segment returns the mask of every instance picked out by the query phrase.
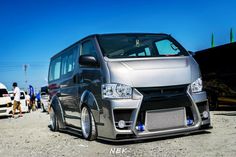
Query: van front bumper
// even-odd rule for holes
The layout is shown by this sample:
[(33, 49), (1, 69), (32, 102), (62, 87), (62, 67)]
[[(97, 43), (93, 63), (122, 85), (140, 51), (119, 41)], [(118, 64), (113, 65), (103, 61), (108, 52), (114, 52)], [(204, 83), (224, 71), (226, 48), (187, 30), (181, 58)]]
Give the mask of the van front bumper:
[[(165, 109), (155, 109), (155, 107), (151, 109), (144, 109), (144, 96), (138, 90), (134, 89), (133, 99), (121, 99), (107, 100), (103, 100), (103, 112), (100, 116), (100, 122), (105, 125), (98, 125), (97, 130), (98, 128), (98, 138), (105, 139), (113, 141), (113, 140), (124, 141), (128, 140), (137, 139), (145, 139), (170, 136), (182, 134), (187, 134), (193, 132), (199, 132), (204, 126), (204, 129), (211, 128), (210, 123), (210, 116), (206, 118), (203, 117), (203, 112), (205, 111), (209, 113), (209, 109), (206, 94), (205, 92), (195, 93), (191, 94), (187, 92), (186, 96), (183, 100), (178, 107), (172, 107), (169, 109), (167, 111), (168, 114), (177, 109), (177, 112), (173, 112), (175, 114), (181, 113), (183, 107), (181, 107), (181, 103), (185, 103), (184, 100), (187, 99), (190, 107), (193, 113), (194, 120), (194, 124), (190, 126), (184, 125), (180, 127), (176, 127), (170, 128), (151, 130), (151, 131), (146, 129), (142, 130), (143, 131), (138, 130), (138, 125), (140, 117), (140, 112), (145, 112), (146, 115), (149, 111), (166, 111)], [(119, 120), (125, 122), (125, 127), (121, 128), (119, 126)], [(161, 125), (165, 123), (164, 119), (162, 123), (160, 119), (158, 125)], [(164, 103), (167, 105), (169, 104), (166, 102), (171, 102), (170, 99)], [(156, 105), (160, 104), (162, 102), (158, 102)], [(176, 101), (174, 98), (172, 102)], [(182, 99), (178, 97), (179, 100), (182, 100)], [(147, 123), (145, 121), (145, 126)]]

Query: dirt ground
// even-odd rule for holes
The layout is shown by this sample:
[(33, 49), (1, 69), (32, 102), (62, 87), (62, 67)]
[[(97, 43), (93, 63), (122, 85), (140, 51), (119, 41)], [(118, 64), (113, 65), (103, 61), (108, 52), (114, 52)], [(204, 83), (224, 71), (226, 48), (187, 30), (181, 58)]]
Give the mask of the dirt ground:
[(36, 111), (31, 113), (25, 113), (24, 116), (16, 119), (10, 118), (0, 118), (0, 157), (63, 157), (71, 157), (88, 156), (92, 157), (99, 156), (103, 157), (106, 156), (111, 156), (115, 157), (120, 156), (143, 156), (147, 157), (151, 156), (166, 157), (184, 156), (199, 157), (219, 157), (223, 156), (232, 157), (236, 157), (236, 110), (232, 111), (215, 111), (211, 112), (212, 124), (214, 128), (210, 131), (199, 134), (152, 140), (115, 144), (102, 141), (87, 141), (77, 136), (65, 133), (57, 132), (51, 132), (48, 126), (49, 124), (49, 115), (40, 111)]

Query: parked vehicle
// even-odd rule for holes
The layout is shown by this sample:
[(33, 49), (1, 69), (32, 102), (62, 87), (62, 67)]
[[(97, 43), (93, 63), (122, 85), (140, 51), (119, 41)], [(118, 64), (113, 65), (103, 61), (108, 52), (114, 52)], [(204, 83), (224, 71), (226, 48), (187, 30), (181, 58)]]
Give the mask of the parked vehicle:
[(0, 116), (6, 116), (10, 115), (10, 114), (12, 110), (12, 106), (10, 97), (7, 90), (6, 86), (1, 83), (0, 84)]
[(230, 43), (232, 44), (228, 44), (215, 47), (204, 50), (199, 51), (195, 53), (194, 57), (198, 63), (202, 72), (203, 79), (204, 83), (204, 87), (207, 92), (209, 102), (212, 109), (215, 109), (219, 107), (219, 105), (236, 105), (236, 68), (235, 70), (236, 63), (234, 57), (233, 57), (236, 50), (236, 43)]
[(76, 132), (82, 132), (83, 137), (88, 140), (93, 140), (97, 138), (115, 141), (144, 139), (190, 133), (198, 131), (202, 129), (210, 128), (210, 123), (209, 108), (205, 91), (202, 91), (202, 84), (201, 75), (197, 63), (189, 53), (174, 39), (170, 35), (162, 34), (137, 34), (130, 33), (126, 34), (111, 34), (91, 35), (79, 41), (52, 57), (50, 64), (48, 77), (51, 108), (50, 115), (51, 129), (56, 132), (58, 129)]
[[(28, 108), (25, 97), (25, 93), (22, 89), (20, 92), (21, 96), (20, 94), (20, 100), (21, 108), (22, 112), (28, 112)], [(14, 101), (14, 92), (13, 91), (9, 91), (9, 94), (11, 98), (11, 102), (13, 105)], [(20, 112), (18, 110), (15, 112)]]
[(41, 88), (41, 93), (40, 91), (41, 95), (41, 105), (43, 112), (47, 112), (46, 111), (48, 112), (49, 102), (49, 98), (48, 87), (46, 86), (42, 87)]

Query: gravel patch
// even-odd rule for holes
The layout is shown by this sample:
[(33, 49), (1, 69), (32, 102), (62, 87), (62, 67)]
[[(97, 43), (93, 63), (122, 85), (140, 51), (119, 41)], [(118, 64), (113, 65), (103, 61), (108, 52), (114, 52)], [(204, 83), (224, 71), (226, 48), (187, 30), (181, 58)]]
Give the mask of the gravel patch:
[(165, 157), (189, 157), (187, 156), (198, 157), (232, 157), (236, 156), (236, 111), (215, 111), (211, 112), (212, 124), (214, 128), (204, 133), (191, 135), (140, 141), (121, 143), (116, 144), (103, 141), (87, 141), (78, 136), (60, 132), (51, 132), (48, 126), (49, 124), (49, 115), (40, 111), (37, 111), (29, 113), (25, 113), (24, 116), (16, 119), (10, 118), (0, 118), (0, 157), (13, 157), (17, 156), (22, 157), (66, 157), (91, 156), (105, 157), (103, 156), (120, 157), (126, 156), (135, 157), (143, 157), (150, 156)]

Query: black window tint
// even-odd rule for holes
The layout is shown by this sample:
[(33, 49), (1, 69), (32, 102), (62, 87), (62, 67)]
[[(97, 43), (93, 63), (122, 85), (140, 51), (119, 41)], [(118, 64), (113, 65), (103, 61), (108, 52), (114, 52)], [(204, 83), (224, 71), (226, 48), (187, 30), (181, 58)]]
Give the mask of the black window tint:
[(98, 36), (98, 39), (103, 55), (109, 58), (123, 58), (150, 57), (160, 57), (175, 56), (179, 56), (183, 55), (187, 56), (188, 54), (176, 41), (169, 36), (165, 35), (150, 35), (136, 34), (118, 35), (114, 34), (116, 35), (102, 35)]
[(5, 89), (0, 89), (0, 97), (3, 97), (3, 95), (8, 94), (7, 90)]
[(46, 86), (43, 87), (42, 86), (40, 91), (43, 93), (43, 92), (48, 93), (48, 87)]
[(20, 99), (25, 99), (25, 94), (23, 92), (19, 93), (21, 94), (20, 97)]
[(68, 73), (74, 70), (75, 64), (75, 58), (74, 60), (75, 56), (75, 55), (77, 51), (77, 47), (71, 50), (74, 51), (68, 55), (67, 66), (67, 73)]
[(64, 54), (62, 58), (62, 64), (61, 75), (65, 75), (73, 71), (75, 66), (75, 62), (74, 58), (75, 54), (77, 51), (77, 47), (72, 49), (71, 49)]
[(67, 73), (67, 64), (68, 56), (63, 56), (62, 59), (62, 64), (61, 62), (62, 65), (61, 74), (64, 75)]

